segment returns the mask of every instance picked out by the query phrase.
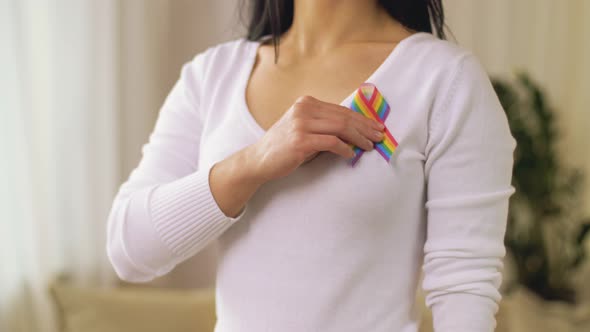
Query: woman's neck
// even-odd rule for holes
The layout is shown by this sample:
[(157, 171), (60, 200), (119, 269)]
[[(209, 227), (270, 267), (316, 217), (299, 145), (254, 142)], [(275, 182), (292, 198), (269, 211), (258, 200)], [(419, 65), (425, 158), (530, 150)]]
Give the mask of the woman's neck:
[(301, 56), (314, 56), (321, 55), (344, 43), (359, 41), (379, 40), (386, 34), (391, 35), (391, 29), (404, 29), (401, 25), (390, 17), (379, 5), (377, 1), (363, 0), (295, 0), (293, 23), (291, 27), (281, 39), (281, 44), (287, 46), (291, 52), (295, 52)]

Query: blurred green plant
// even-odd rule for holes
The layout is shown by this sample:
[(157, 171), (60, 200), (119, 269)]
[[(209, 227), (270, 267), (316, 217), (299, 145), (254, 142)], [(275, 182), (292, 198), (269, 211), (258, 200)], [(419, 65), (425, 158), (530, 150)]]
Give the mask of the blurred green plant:
[(548, 103), (544, 91), (526, 73), (517, 73), (515, 81), (492, 79), (494, 88), (507, 115), (512, 133), (517, 142), (512, 181), (516, 191), (511, 198), (505, 243), (514, 260), (517, 275), (515, 281), (547, 300), (559, 300), (572, 303), (576, 301), (575, 293), (571, 284), (571, 276), (587, 257), (584, 248), (584, 240), (590, 231), (590, 218), (583, 218), (581, 213), (583, 177), (582, 171), (565, 166), (558, 154), (557, 144), (559, 137), (554, 111)]

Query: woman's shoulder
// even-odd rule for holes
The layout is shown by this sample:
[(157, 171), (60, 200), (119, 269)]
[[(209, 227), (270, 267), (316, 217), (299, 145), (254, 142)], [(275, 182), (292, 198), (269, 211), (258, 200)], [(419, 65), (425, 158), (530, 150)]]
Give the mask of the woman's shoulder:
[(444, 90), (444, 87), (457, 89), (474, 90), (481, 88), (488, 89), (490, 85), (489, 77), (485, 68), (474, 53), (456, 42), (440, 39), (429, 33), (420, 33), (409, 38), (401, 53), (397, 64), (397, 70), (403, 70), (408, 77), (417, 77), (424, 82), (431, 82), (431, 86), (440, 92)]
[(209, 66), (216, 63), (227, 63), (228, 60), (238, 61), (246, 59), (246, 51), (257, 42), (249, 40), (245, 37), (240, 37), (208, 46), (203, 50), (195, 54), (191, 62), (193, 62), (198, 65), (205, 64)]
[[(186, 77), (194, 80), (198, 80), (204, 84), (208, 84), (219, 83), (225, 79), (235, 76), (235, 73), (239, 72), (246, 68), (251, 60), (251, 53), (257, 42), (249, 40), (244, 37), (240, 37), (212, 45), (197, 53), (190, 60), (184, 64), (187, 73)], [(228, 82), (223, 83), (228, 84)]]
[(441, 82), (460, 74), (486, 80), (488, 79), (484, 67), (474, 53), (468, 49), (455, 42), (441, 39), (429, 33), (420, 33), (412, 38), (406, 46), (400, 61), (405, 62), (408, 66), (405, 68), (419, 70), (423, 75), (428, 76), (432, 79), (439, 78)]
[(430, 33), (420, 32), (408, 37), (410, 47), (414, 52), (427, 53), (437, 56), (432, 58), (442, 62), (466, 55), (472, 53), (468, 49), (453, 41), (446, 39), (441, 39)]

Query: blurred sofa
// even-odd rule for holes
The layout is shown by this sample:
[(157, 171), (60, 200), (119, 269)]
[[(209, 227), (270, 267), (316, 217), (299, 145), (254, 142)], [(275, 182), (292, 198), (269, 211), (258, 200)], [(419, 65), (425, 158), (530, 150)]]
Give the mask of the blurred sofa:
[(58, 322), (61, 332), (205, 332), (212, 332), (215, 324), (214, 290), (177, 290), (139, 287), (126, 287), (102, 289), (98, 288), (83, 288), (70, 285), (61, 281), (56, 281), (50, 286), (50, 291), (56, 306), (58, 317)]
[[(50, 290), (56, 305), (61, 332), (160, 332), (164, 331), (177, 332), (212, 332), (215, 325), (215, 295), (213, 289), (200, 289), (188, 290), (156, 288), (139, 286), (130, 286), (114, 288), (83, 288), (74, 286), (63, 281), (56, 281), (51, 285)], [(503, 299), (497, 318), (498, 324), (496, 332), (575, 332), (590, 331), (590, 307), (586, 306), (571, 307), (566, 305), (542, 301), (522, 289)], [(421, 324), (420, 332), (432, 332), (432, 318), (425, 306)], [(423, 303), (423, 298), (419, 295), (417, 300)]]
[[(58, 320), (61, 332), (160, 332), (164, 331), (177, 332), (213, 332), (215, 324), (215, 294), (213, 289), (204, 289), (186, 290), (157, 288), (138, 286), (130, 286), (114, 288), (86, 288), (74, 286), (66, 282), (57, 280), (51, 285), (50, 291), (57, 308)], [(429, 312), (424, 315), (421, 332), (432, 332)]]

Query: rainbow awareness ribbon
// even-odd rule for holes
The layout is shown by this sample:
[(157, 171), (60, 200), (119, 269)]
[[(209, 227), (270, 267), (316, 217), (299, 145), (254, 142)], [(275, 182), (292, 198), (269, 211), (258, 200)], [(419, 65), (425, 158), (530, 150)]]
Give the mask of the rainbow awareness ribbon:
[[(350, 107), (353, 111), (357, 112), (369, 118), (376, 120), (385, 125), (384, 123), (390, 111), (390, 107), (382, 95), (374, 84), (366, 82), (364, 83), (357, 89)], [(387, 127), (385, 127), (383, 140), (374, 144), (375, 148), (388, 163), (391, 158), (392, 154), (397, 149), (398, 143), (389, 131)], [(353, 167), (365, 151), (362, 149), (351, 144), (349, 144), (353, 149), (355, 153), (355, 156), (349, 159), (349, 164)]]

